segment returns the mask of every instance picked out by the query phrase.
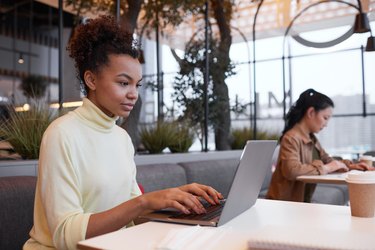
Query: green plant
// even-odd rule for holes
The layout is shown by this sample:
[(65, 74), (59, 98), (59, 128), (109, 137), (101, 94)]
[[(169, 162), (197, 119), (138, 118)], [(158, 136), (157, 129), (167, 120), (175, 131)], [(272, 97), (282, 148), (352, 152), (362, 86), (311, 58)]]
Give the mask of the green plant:
[(48, 126), (57, 116), (55, 113), (50, 110), (49, 106), (34, 102), (28, 111), (17, 112), (14, 108), (9, 108), (9, 118), (1, 122), (0, 129), (0, 138), (10, 143), (15, 151), (24, 159), (37, 159), (39, 156), (40, 143), (44, 132)]
[(168, 147), (172, 153), (177, 153), (188, 152), (189, 148), (190, 148), (194, 141), (194, 135), (191, 131), (190, 127), (186, 124), (180, 124), (176, 122), (175, 121), (172, 125), (172, 129), (174, 130), (174, 134), (173, 139), (170, 143)]
[(41, 76), (35, 75), (29, 75), (22, 79), (21, 85), (20, 83), (20, 88), (23, 92), (24, 95), (28, 98), (33, 98), (38, 99), (44, 96), (47, 89), (48, 84), (46, 80)]
[(177, 122), (159, 122), (154, 126), (146, 126), (141, 129), (140, 133), (141, 141), (146, 149), (152, 154), (161, 153), (165, 148), (169, 148), (172, 153), (183, 152), (187, 152), (193, 143), (194, 135), (191, 131), (189, 126), (185, 123), (181, 123)]
[[(247, 140), (253, 140), (253, 129), (246, 127), (239, 129), (233, 129), (232, 132), (233, 140), (231, 144), (232, 149), (243, 149), (246, 144)], [(269, 132), (265, 130), (259, 130), (258, 128), (257, 133), (257, 140), (278, 140), (280, 136), (278, 133), (273, 132)]]
[(174, 137), (174, 132), (173, 134), (174, 129), (170, 123), (163, 122), (159, 122), (154, 126), (146, 126), (141, 129), (140, 133), (141, 141), (146, 149), (150, 152), (148, 153), (155, 154), (160, 153), (166, 148), (169, 146)]

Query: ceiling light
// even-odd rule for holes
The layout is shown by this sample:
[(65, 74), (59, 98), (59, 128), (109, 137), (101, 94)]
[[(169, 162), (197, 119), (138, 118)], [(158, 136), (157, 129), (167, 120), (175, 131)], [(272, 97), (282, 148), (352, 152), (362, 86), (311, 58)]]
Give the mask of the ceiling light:
[(366, 48), (365, 50), (369, 52), (371, 52), (375, 51), (375, 38), (374, 36), (370, 36), (369, 38), (368, 36)]
[(21, 52), (18, 59), (18, 63), (21, 64), (25, 63), (24, 62), (23, 54)]
[(361, 12), (357, 14), (355, 18), (354, 28), (353, 32), (356, 33), (365, 33), (370, 31), (370, 27), (368, 18), (366, 13)]

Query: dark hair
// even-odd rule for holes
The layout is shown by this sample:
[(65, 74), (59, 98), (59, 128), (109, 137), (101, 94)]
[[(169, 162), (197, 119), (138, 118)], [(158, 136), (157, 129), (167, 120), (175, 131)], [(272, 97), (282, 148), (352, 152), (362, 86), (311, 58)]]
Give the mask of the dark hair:
[(70, 53), (69, 55), (74, 59), (77, 72), (77, 77), (80, 82), (81, 88), (85, 95), (88, 93), (88, 88), (84, 81), (84, 72), (88, 70), (95, 72), (98, 72), (102, 66), (108, 64), (108, 55), (113, 54), (124, 54), (129, 55), (134, 58), (138, 58), (139, 54), (137, 41), (133, 39), (133, 35), (119, 25), (116, 21), (114, 17), (103, 15), (95, 19), (86, 19), (76, 28), (67, 48)]
[(324, 109), (328, 107), (334, 107), (333, 101), (327, 96), (312, 89), (308, 89), (301, 93), (297, 101), (293, 105), (290, 109), (286, 116), (285, 123), (285, 127), (281, 135), (283, 135), (302, 119), (306, 112), (310, 107), (313, 107), (315, 111), (319, 111)]

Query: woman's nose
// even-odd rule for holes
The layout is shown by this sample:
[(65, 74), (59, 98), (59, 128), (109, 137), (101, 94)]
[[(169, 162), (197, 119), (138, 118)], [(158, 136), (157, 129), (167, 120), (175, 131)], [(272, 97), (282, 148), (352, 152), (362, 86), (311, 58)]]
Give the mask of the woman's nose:
[(130, 99), (137, 99), (138, 97), (138, 92), (137, 88), (133, 88), (127, 93), (127, 97)]

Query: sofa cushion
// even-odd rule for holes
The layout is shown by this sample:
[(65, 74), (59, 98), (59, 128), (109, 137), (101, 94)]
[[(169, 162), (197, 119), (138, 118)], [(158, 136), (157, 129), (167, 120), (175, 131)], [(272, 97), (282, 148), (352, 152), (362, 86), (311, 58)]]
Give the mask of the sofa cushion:
[(29, 232), (33, 225), (33, 219), (34, 199), (36, 183), (36, 177), (32, 176), (16, 176), (14, 177), (1, 177), (0, 180), (0, 249), (15, 250), (22, 249), (23, 245), (29, 237)]
[(333, 184), (318, 184), (313, 194), (311, 202), (314, 203), (330, 204), (337, 205), (347, 205), (349, 200), (348, 194), (348, 190), (347, 185)]
[(186, 175), (184, 169), (180, 165), (174, 164), (149, 164), (145, 165), (141, 165), (137, 166), (137, 182), (143, 186), (145, 192), (149, 192), (163, 189), (187, 184), (187, 180)]
[(239, 162), (239, 159), (235, 158), (236, 159), (214, 160), (201, 161), (187, 162), (178, 163), (185, 169), (188, 183), (194, 182), (211, 186), (220, 192), (226, 197), (227, 197), (233, 178)]

